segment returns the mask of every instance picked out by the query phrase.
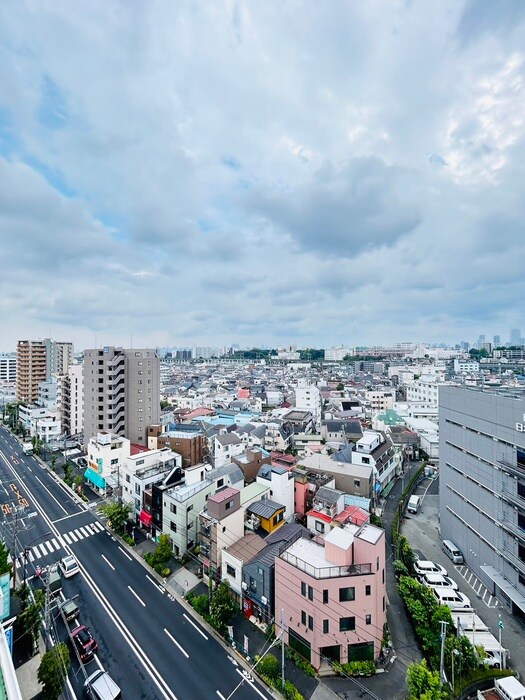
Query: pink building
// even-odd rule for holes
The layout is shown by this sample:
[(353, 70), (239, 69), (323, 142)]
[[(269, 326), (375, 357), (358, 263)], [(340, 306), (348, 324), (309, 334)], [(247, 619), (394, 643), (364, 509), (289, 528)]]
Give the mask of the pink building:
[(301, 538), (285, 549), (275, 561), (275, 610), (276, 634), (280, 633), (281, 610), (287, 643), (308, 659), (317, 670), (324, 658), (343, 663), (354, 660), (375, 659), (380, 651), (386, 617), (385, 558), (385, 536), (383, 530), (367, 523), (361, 526), (351, 524), (333, 529), (323, 540)]

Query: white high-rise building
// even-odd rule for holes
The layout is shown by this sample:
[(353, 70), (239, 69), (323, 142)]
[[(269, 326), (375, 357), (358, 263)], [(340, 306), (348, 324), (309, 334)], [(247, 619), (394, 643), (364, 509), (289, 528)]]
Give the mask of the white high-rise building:
[(314, 385), (308, 384), (306, 379), (300, 379), (295, 391), (296, 405), (297, 409), (309, 411), (312, 415), (317, 429), (320, 428), (322, 405), (322, 398), (319, 389)]
[(12, 383), (16, 382), (16, 368), (17, 362), (16, 353), (11, 353), (7, 354), (0, 354), (0, 383)]

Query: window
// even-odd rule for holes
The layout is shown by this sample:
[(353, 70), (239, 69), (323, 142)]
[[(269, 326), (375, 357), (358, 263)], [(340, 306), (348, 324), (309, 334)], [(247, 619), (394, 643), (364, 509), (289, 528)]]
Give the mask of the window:
[(344, 617), (339, 619), (339, 627), (340, 631), (355, 631), (355, 617)]
[(135, 486), (135, 494), (140, 495), (141, 490), (140, 488), (140, 484), (138, 483), (136, 483)]
[(257, 580), (250, 576), (250, 590), (254, 592), (258, 591), (257, 590)]
[(325, 531), (325, 524), (321, 522), (317, 521), (315, 523), (315, 530), (320, 533), (324, 533)]
[(224, 486), (224, 478), (222, 478), (217, 481), (217, 488), (220, 488)]
[(329, 621), (330, 620), (326, 619), (324, 620), (323, 621), (323, 634), (328, 634), (329, 632)]
[(359, 488), (360, 486), (360, 480), (358, 479), (354, 479), (354, 487)]
[(329, 600), (329, 593), (328, 589), (324, 589), (323, 592), (323, 604), (328, 604)]
[(376, 571), (379, 571), (379, 557), (378, 555), (376, 562)]
[(194, 524), (193, 522), (189, 522), (187, 526), (187, 528), (188, 530), (193, 528)]
[(370, 464), (370, 458), (368, 457), (362, 457), (362, 460), (363, 464)]
[(311, 630), (315, 629), (314, 628), (314, 622), (313, 617), (309, 615), (308, 618), (308, 628)]
[(306, 596), (307, 590), (307, 586), (305, 582), (301, 582), (301, 595)]
[(170, 505), (170, 512), (174, 514), (178, 513), (177, 512), (176, 504), (175, 506), (172, 502)]
[(226, 568), (227, 575), (233, 578), (236, 578), (236, 571), (234, 567), (227, 563)]
[(339, 588), (339, 601), (344, 602), (355, 601), (355, 589), (356, 588), (352, 587)]
[(366, 585), (365, 588), (365, 594), (366, 596), (370, 596), (371, 594), (371, 585)]
[(385, 581), (385, 571), (383, 567), (382, 572), (382, 582), (384, 585)]
[(193, 510), (193, 504), (189, 505), (187, 508), (187, 512), (189, 512)]
[(314, 599), (314, 591), (312, 586), (308, 586), (308, 599), (311, 601), (315, 600)]
[(229, 510), (233, 508), (234, 504), (234, 503), (233, 499), (225, 504), (225, 510)]
[(301, 611), (301, 622), (305, 627), (307, 623), (307, 616), (305, 611)]
[(177, 532), (177, 526), (175, 522), (171, 521), (170, 522), (170, 527), (171, 531), (176, 532)]
[(130, 475), (128, 474), (126, 474), (126, 482), (129, 483), (130, 483)]
[(370, 625), (372, 620), (372, 618), (371, 614), (367, 614), (365, 618), (365, 621), (366, 625)]

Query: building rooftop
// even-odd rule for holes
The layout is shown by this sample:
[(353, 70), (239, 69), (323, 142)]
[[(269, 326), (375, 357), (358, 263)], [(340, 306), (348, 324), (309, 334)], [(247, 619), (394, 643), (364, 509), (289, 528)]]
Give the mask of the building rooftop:
[(384, 533), (384, 530), (368, 523), (359, 530), (358, 537), (368, 542), (375, 544), (381, 537)]
[(267, 545), (265, 540), (257, 534), (253, 533), (249, 533), (236, 542), (225, 550), (227, 552), (238, 559), (248, 562), (259, 554)]
[(221, 503), (230, 499), (239, 493), (239, 490), (231, 487), (227, 487), (217, 492), (213, 495), (209, 496), (208, 502), (212, 501), (216, 503)]
[(241, 505), (245, 504), (248, 501), (262, 497), (263, 494), (269, 491), (269, 487), (266, 485), (253, 482), (242, 489), (240, 493)]
[(285, 509), (285, 506), (268, 499), (262, 499), (251, 504), (247, 507), (246, 511), (266, 519), (270, 519), (278, 512)]

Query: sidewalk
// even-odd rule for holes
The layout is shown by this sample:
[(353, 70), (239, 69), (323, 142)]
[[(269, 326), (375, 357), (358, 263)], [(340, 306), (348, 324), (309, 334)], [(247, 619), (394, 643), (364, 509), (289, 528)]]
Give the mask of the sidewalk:
[(40, 665), (41, 659), (46, 650), (44, 642), (40, 634), (39, 641), (39, 649), (38, 653), (17, 663), (17, 659), (14, 659), (16, 676), (19, 684), (21, 693), (24, 700), (36, 700), (41, 698), (42, 685), (38, 682), (37, 677), (38, 669)]

